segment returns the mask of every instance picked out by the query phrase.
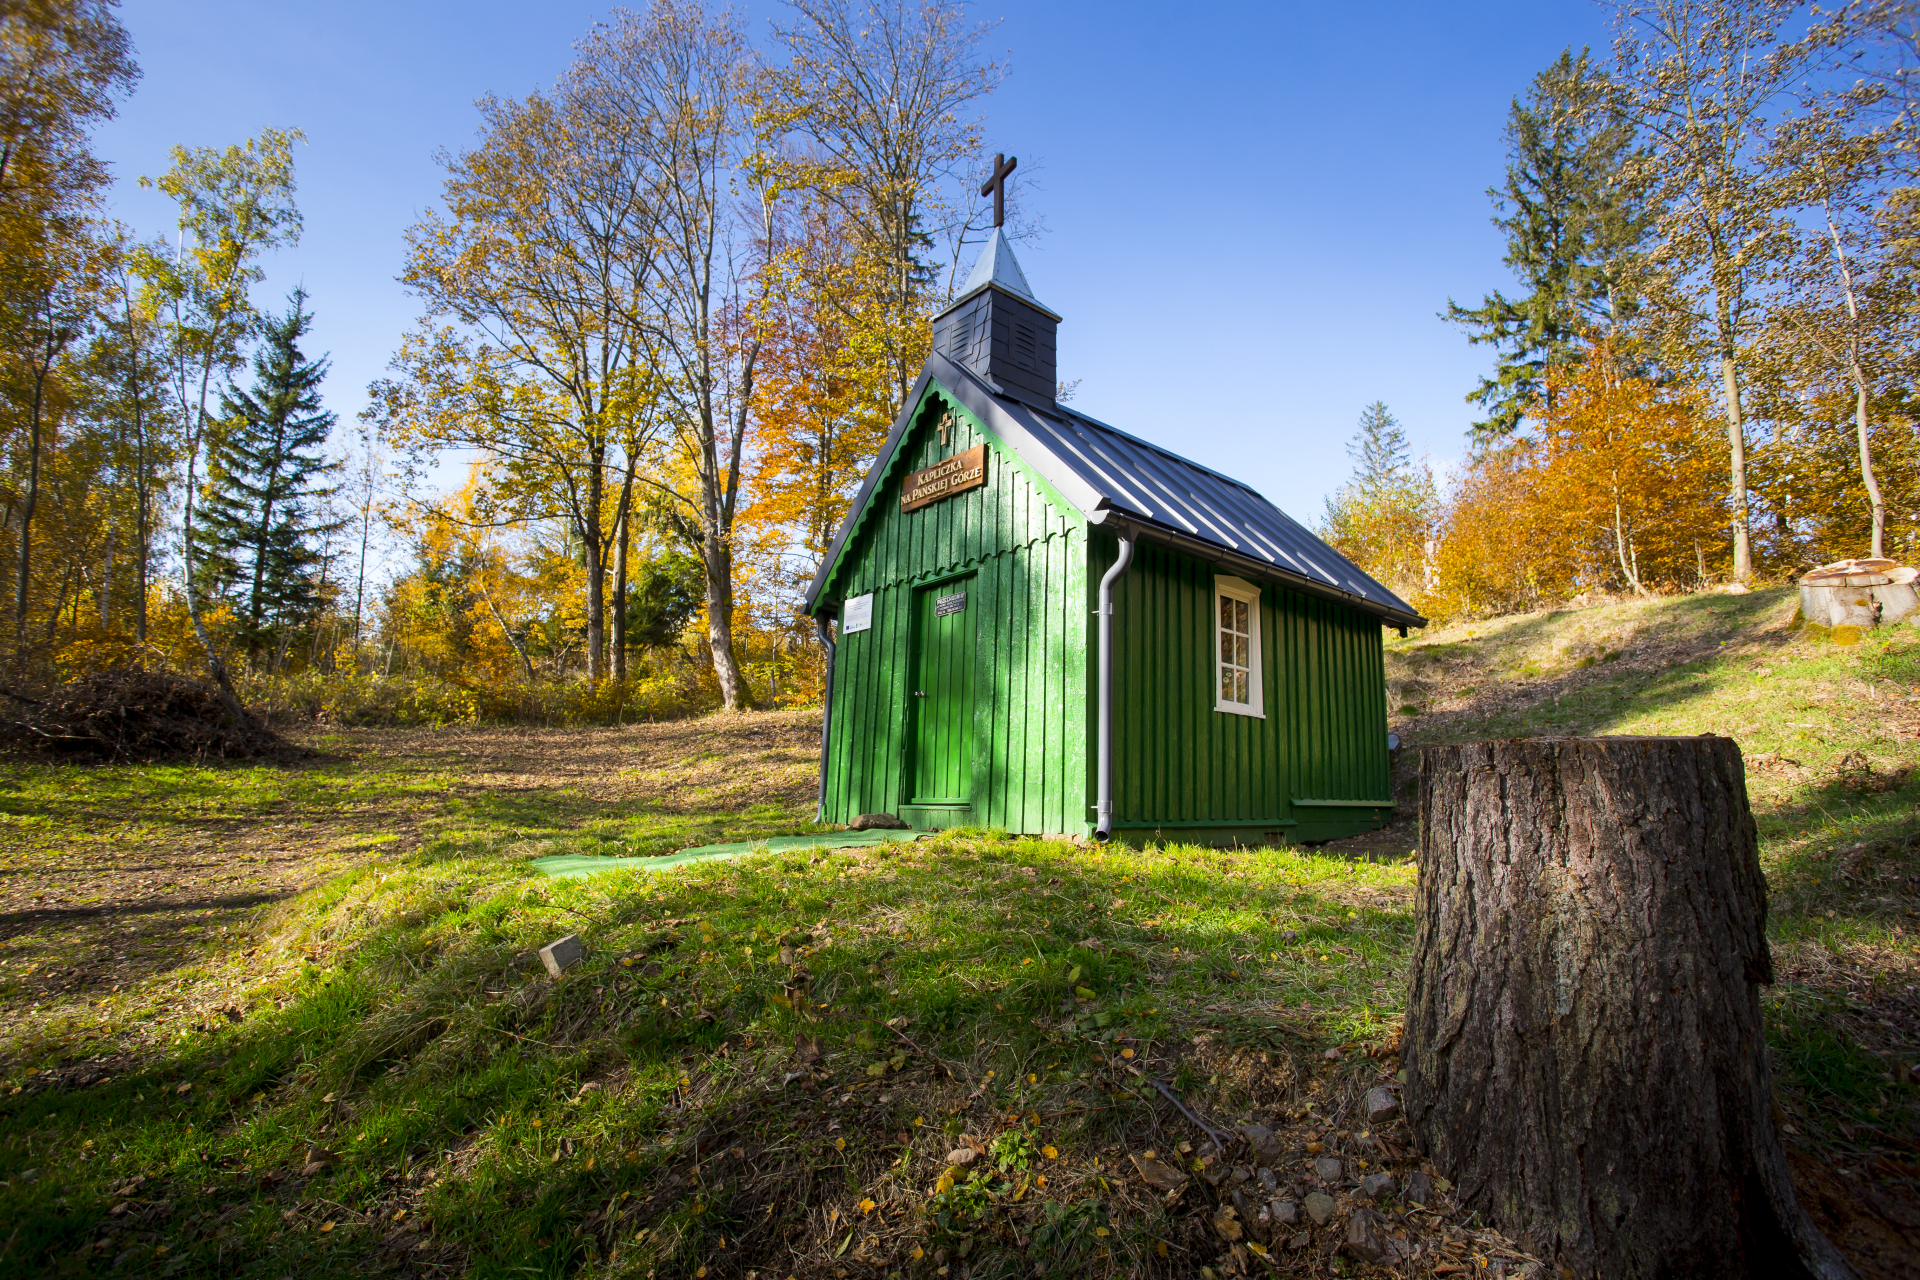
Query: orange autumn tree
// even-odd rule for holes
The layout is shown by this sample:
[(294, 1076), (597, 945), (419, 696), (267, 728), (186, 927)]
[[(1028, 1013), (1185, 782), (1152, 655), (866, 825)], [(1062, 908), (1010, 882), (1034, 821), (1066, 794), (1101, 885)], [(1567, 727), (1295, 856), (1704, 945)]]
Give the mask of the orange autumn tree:
[(521, 495), (500, 484), (503, 468), (487, 459), (470, 462), (466, 483), (442, 502), (394, 513), (394, 527), (417, 552), (416, 567), (395, 579), (386, 593), (387, 639), (401, 650), (403, 667), (422, 669), (459, 684), (496, 691), (536, 678), (536, 668), (546, 668), (567, 657), (575, 636), (585, 635), (585, 565), (562, 520), (541, 519)]
[(1649, 593), (1693, 587), (1725, 568), (1727, 515), (1715, 468), (1717, 434), (1685, 396), (1631, 371), (1630, 353), (1612, 339), (1594, 342), (1580, 362), (1552, 367), (1527, 429), (1509, 444), (1476, 456), (1452, 479), (1441, 522), (1434, 590), (1415, 601), (1430, 617), (1441, 619), (1538, 609), (1592, 590)]
[(768, 269), (775, 286), (768, 289), (767, 335), (756, 392), (759, 438), (745, 522), (764, 533), (785, 532), (786, 553), (777, 572), (790, 592), (810, 579), (847, 514), (857, 485), (884, 442), (898, 407), (891, 362), (880, 352), (868, 321), (885, 286), (883, 264), (863, 250), (847, 222), (823, 201), (815, 201), (803, 212)]
[(1413, 604), (1438, 623), (1458, 618), (1519, 612), (1538, 607), (1543, 596), (1559, 593), (1567, 580), (1560, 559), (1534, 545), (1530, 527), (1537, 523), (1539, 477), (1534, 442), (1523, 440), (1478, 454), (1451, 478), (1438, 527), (1438, 547), (1434, 559), (1434, 587), (1413, 597)]
[(1702, 584), (1708, 576), (1708, 547), (1717, 548), (1727, 515), (1716, 478), (1715, 435), (1691, 400), (1629, 371), (1630, 352), (1611, 338), (1594, 342), (1581, 362), (1549, 369), (1545, 399), (1536, 420), (1539, 524), (1557, 524), (1556, 549), (1583, 587), (1622, 587), (1640, 595)]

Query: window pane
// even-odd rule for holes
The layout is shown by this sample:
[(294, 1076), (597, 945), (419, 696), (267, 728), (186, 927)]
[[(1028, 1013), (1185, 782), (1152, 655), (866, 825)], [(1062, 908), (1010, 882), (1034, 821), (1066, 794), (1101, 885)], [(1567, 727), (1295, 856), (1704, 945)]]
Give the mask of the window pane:
[(1223, 664), (1233, 662), (1235, 653), (1234, 638), (1231, 633), (1224, 630), (1220, 634), (1220, 660)]
[(1248, 631), (1248, 607), (1246, 602), (1241, 600), (1234, 600), (1234, 630), (1244, 633)]
[(1223, 666), (1220, 671), (1220, 697), (1222, 701), (1233, 701), (1234, 683), (1233, 673), (1230, 668)]
[(1237, 666), (1244, 668), (1250, 667), (1250, 661), (1249, 640), (1247, 636), (1235, 636), (1235, 654), (1234, 661)]
[(1241, 704), (1246, 704), (1250, 703), (1248, 676), (1246, 672), (1235, 672), (1235, 696), (1233, 700)]
[(1231, 629), (1233, 616), (1232, 609), (1233, 601), (1222, 594), (1219, 598), (1220, 614), (1220, 624), (1223, 629)]

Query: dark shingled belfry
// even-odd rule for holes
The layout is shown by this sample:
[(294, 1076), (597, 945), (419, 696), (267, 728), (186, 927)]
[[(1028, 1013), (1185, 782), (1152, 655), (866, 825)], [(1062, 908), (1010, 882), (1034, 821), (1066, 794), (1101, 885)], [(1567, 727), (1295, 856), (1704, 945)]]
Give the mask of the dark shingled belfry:
[(1244, 484), (1056, 403), (1056, 314), (1038, 302), (998, 228), (959, 297), (934, 320), (933, 352), (809, 588), (806, 606), (831, 650), (821, 787), (822, 819), (846, 824), (862, 814), (893, 813), (918, 829), (974, 824), (1021, 833), (1252, 843), (1329, 839), (1378, 826), (1391, 812), (1381, 628), (1425, 625), (1413, 609)]

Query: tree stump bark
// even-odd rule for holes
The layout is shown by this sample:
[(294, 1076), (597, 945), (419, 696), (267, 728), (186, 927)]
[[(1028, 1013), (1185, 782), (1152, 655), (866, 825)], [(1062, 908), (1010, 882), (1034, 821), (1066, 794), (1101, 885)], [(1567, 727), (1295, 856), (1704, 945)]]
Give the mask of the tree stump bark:
[(1418, 1145), (1456, 1185), (1458, 1200), (1576, 1275), (1604, 1277), (1852, 1277), (1852, 1271), (1797, 1205), (1776, 1131), (1757, 987), (1772, 980), (1763, 879), (1738, 745), (1726, 738), (1524, 739), (1429, 749), (1423, 754), (1417, 927), (1404, 1040), (1406, 1113)]

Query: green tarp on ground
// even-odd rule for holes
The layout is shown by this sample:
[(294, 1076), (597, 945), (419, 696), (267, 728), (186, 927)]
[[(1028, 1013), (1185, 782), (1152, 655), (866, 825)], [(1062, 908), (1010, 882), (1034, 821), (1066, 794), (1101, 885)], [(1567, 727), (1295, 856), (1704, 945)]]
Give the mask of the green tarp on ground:
[(547, 875), (559, 878), (577, 878), (600, 872), (624, 869), (652, 871), (668, 869), (695, 861), (730, 858), (761, 851), (774, 852), (805, 848), (842, 848), (918, 839), (922, 832), (897, 830), (870, 830), (769, 837), (760, 840), (689, 847), (674, 854), (655, 857), (616, 857), (572, 854), (551, 856), (532, 860), (529, 865)]

